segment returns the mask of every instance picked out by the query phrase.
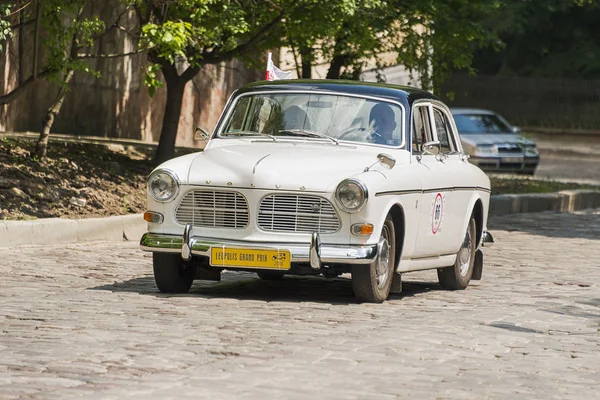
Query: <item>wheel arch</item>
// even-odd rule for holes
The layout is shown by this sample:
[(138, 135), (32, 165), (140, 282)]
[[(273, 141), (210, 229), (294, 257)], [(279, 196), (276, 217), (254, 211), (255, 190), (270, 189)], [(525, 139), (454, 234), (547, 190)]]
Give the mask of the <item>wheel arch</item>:
[(474, 217), (476, 224), (476, 242), (478, 247), (482, 237), (484, 220), (483, 215), (484, 211), (482, 201), (479, 197), (475, 202), (473, 206), (472, 214), (470, 214)]
[(396, 269), (398, 267), (401, 256), (403, 250), (405, 238), (405, 216), (403, 207), (399, 204), (395, 204), (390, 208), (389, 213), (392, 217), (393, 222), (394, 226), (395, 236), (395, 244), (396, 248), (394, 264)]

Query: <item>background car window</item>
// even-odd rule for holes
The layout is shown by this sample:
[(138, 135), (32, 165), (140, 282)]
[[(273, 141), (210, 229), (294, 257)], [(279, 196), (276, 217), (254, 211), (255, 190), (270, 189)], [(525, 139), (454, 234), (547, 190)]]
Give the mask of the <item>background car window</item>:
[(418, 106), (414, 108), (413, 116), (412, 151), (413, 154), (420, 154), (422, 151), (422, 144), (432, 140), (431, 127), (429, 115), (429, 110), (428, 106)]
[(454, 150), (454, 144), (451, 137), (450, 124), (449, 126), (448, 120), (444, 113), (440, 110), (434, 108), (434, 118), (437, 136), (438, 140), (440, 143), (440, 149), (442, 153), (449, 153)]
[(460, 134), (479, 133), (512, 133), (512, 128), (498, 116), (493, 114), (455, 114), (454, 119), (458, 130)]

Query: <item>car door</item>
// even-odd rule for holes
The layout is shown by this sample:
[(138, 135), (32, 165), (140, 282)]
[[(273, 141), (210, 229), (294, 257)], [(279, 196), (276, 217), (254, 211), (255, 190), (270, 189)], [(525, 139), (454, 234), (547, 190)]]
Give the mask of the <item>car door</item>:
[(432, 106), (433, 116), (434, 135), (440, 143), (440, 153), (439, 160), (443, 166), (440, 171), (444, 177), (447, 187), (452, 189), (451, 203), (447, 203), (443, 213), (443, 219), (441, 223), (443, 225), (445, 241), (443, 248), (446, 253), (453, 253), (457, 251), (464, 237), (464, 223), (468, 207), (473, 191), (473, 187), (469, 186), (470, 168), (463, 153), (457, 132), (454, 127), (449, 109), (439, 102), (434, 102)]
[(425, 145), (439, 140), (436, 130), (434, 106), (430, 101), (417, 102), (413, 105), (412, 138), (412, 162), (420, 166), (420, 173), (422, 177), (422, 189), (418, 235), (413, 258), (421, 258), (448, 254), (454, 251), (448, 242), (454, 231), (450, 225), (452, 219), (448, 217), (453, 207), (453, 185), (452, 168), (447, 167), (450, 156), (450, 151), (438, 154), (425, 150)]

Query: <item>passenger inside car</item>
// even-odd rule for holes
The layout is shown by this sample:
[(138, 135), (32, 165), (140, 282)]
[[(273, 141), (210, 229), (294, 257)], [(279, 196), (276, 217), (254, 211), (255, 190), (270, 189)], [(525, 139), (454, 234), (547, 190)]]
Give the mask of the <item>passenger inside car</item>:
[(294, 105), (285, 110), (284, 121), (284, 125), (285, 129), (300, 129), (311, 130), (311, 126), (306, 112), (299, 107)]
[(372, 143), (392, 145), (397, 145), (398, 141), (393, 139), (393, 133), (396, 127), (395, 115), (390, 105), (382, 102), (372, 107), (369, 117), (369, 125), (372, 129), (371, 138)]

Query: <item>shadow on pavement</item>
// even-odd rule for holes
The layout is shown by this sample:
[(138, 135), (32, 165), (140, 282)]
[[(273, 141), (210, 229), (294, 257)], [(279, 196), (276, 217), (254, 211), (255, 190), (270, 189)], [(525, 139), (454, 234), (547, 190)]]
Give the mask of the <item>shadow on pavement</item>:
[(488, 228), (492, 233), (496, 230), (527, 232), (536, 235), (540, 235), (549, 237), (570, 238), (582, 238), (596, 240), (600, 240), (600, 210), (588, 210), (575, 213), (567, 213), (547, 212), (516, 214), (511, 214), (499, 216), (490, 216), (488, 223)]
[[(152, 276), (135, 278), (121, 282), (89, 288), (89, 290), (103, 290), (115, 292), (129, 292), (165, 298), (178, 297), (223, 298), (245, 300), (303, 302), (327, 303), (334, 305), (349, 304), (356, 303), (353, 293), (350, 279), (344, 277), (333, 279), (328, 279), (320, 277), (286, 277), (279, 281), (265, 281), (258, 278), (255, 274), (234, 272), (232, 273), (224, 273), (220, 282), (201, 281), (196, 280), (188, 294), (171, 294), (159, 292)], [(391, 294), (388, 300), (397, 300), (433, 290), (440, 290), (438, 283), (424, 282), (403, 282), (403, 290), (401, 294)]]

